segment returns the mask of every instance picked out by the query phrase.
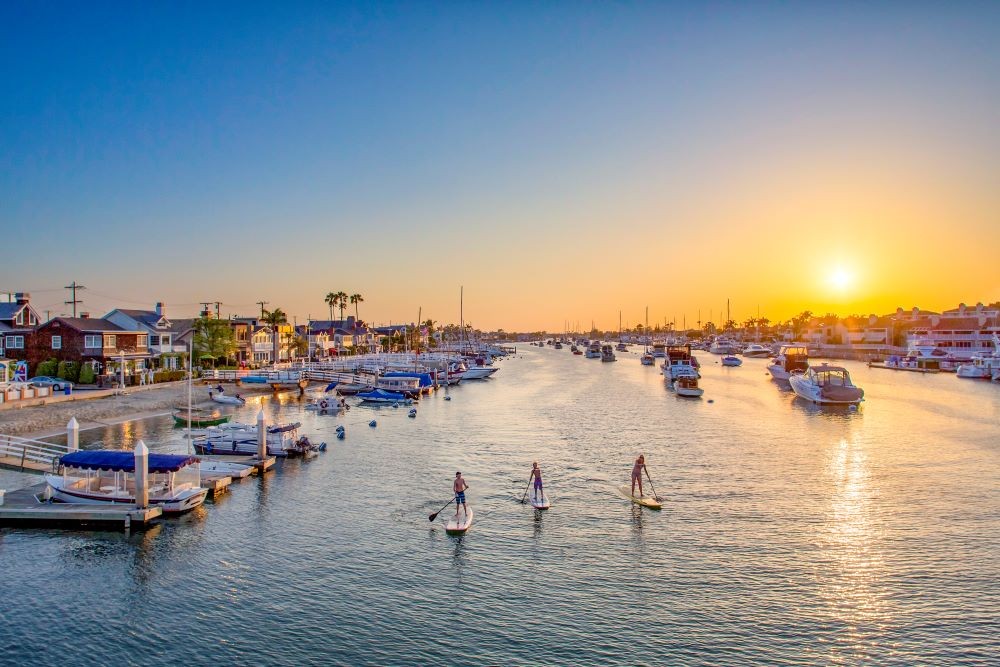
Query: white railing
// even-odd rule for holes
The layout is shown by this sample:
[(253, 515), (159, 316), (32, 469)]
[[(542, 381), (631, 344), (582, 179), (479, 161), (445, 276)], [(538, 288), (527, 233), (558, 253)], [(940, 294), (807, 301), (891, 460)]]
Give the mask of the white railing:
[(51, 468), (58, 459), (69, 451), (67, 445), (62, 445), (10, 435), (0, 434), (0, 459), (6, 459), (7, 466), (20, 466), (23, 470), (27, 463), (30, 468), (38, 469), (38, 464)]

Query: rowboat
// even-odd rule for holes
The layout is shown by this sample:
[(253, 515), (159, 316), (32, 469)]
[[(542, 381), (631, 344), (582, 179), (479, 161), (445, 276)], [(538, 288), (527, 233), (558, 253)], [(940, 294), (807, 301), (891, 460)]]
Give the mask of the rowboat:
[(552, 506), (549, 498), (543, 489), (540, 498), (533, 490), (529, 496), (529, 499), (533, 508), (540, 510), (547, 510)]
[(662, 508), (662, 503), (652, 496), (632, 496), (631, 485), (626, 485), (619, 488), (619, 491), (624, 497), (641, 506), (659, 510)]
[(217, 411), (207, 411), (195, 408), (189, 412), (186, 408), (176, 408), (173, 413), (173, 418), (177, 426), (186, 426), (190, 423), (191, 426), (200, 428), (222, 424), (230, 420), (231, 415), (222, 415)]
[(446, 532), (449, 534), (463, 534), (468, 531), (472, 524), (474, 513), (470, 508), (463, 514), (464, 518), (452, 517), (446, 525)]

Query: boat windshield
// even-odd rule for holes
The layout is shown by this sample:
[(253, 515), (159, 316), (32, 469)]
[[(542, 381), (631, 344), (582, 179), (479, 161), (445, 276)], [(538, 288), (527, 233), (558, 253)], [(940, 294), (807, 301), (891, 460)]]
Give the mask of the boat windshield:
[(846, 371), (842, 369), (830, 369), (815, 372), (816, 383), (820, 386), (850, 386), (850, 381)]

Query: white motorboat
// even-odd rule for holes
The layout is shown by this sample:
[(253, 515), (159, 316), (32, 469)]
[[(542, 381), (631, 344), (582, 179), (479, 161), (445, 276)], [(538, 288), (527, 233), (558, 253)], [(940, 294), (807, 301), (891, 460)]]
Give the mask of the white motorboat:
[(654, 358), (666, 358), (666, 344), (661, 342), (654, 342), (652, 345), (652, 353), (651, 353)]
[(400, 393), (411, 398), (417, 398), (421, 393), (421, 382), (419, 377), (413, 376), (379, 376), (376, 382), (376, 390), (380, 390), (388, 392)]
[[(132, 451), (112, 450), (80, 450), (63, 455), (60, 459), (61, 474), (46, 474), (45, 478), (52, 491), (52, 497), (62, 502), (84, 504), (135, 504), (135, 455)], [(202, 488), (197, 456), (149, 453), (148, 458), (148, 491), (150, 503), (160, 506), (164, 513), (182, 513), (195, 508), (203, 503), (207, 495), (207, 489)]]
[(651, 366), (655, 365), (655, 358), (651, 353), (647, 351), (640, 357), (640, 363), (645, 366)]
[(616, 361), (616, 357), (613, 350), (611, 344), (601, 346), (601, 362), (612, 362)]
[(347, 407), (345, 399), (342, 397), (331, 398), (324, 396), (308, 403), (305, 407), (305, 410), (314, 411), (318, 414), (325, 415), (335, 415), (345, 410)]
[(767, 358), (771, 357), (772, 353), (771, 349), (763, 345), (756, 343), (750, 343), (742, 352), (742, 356), (749, 358)]
[(690, 345), (671, 345), (665, 348), (666, 358), (661, 368), (664, 376), (667, 381), (672, 382), (682, 377), (686, 377), (698, 379), (700, 375), (695, 365), (695, 361), (690, 350)]
[(787, 382), (792, 374), (805, 372), (808, 367), (808, 351), (806, 346), (801, 344), (790, 344), (781, 346), (778, 354), (772, 363), (768, 365), (767, 369), (775, 380)]
[(474, 366), (467, 368), (462, 372), (461, 377), (464, 380), (475, 380), (489, 378), (500, 369), (496, 367), (486, 366)]
[(993, 341), (994, 348), (992, 354), (981, 353), (973, 355), (971, 362), (962, 364), (957, 367), (956, 373), (959, 377), (977, 379), (992, 379), (995, 373), (1000, 372), (1000, 336), (993, 334)]
[(725, 338), (719, 338), (715, 339), (710, 346), (708, 351), (713, 354), (724, 355), (730, 355), (736, 353), (736, 349), (735, 343)]
[(730, 354), (725, 356), (721, 359), (721, 363), (723, 366), (734, 367), (738, 367), (742, 365), (742, 360), (738, 357)]
[(674, 390), (679, 396), (692, 398), (703, 396), (704, 390), (698, 386), (698, 378), (689, 376), (682, 376), (673, 381), (672, 385)]
[(246, 399), (242, 397), (238, 394), (232, 395), (225, 394), (220, 391), (217, 393), (210, 390), (209, 392), (209, 396), (212, 401), (222, 404), (231, 405), (242, 406), (246, 404)]
[(864, 391), (853, 384), (849, 373), (845, 368), (824, 363), (818, 366), (811, 366), (803, 373), (793, 373), (789, 378), (789, 382), (794, 392), (800, 397), (811, 402), (818, 404), (856, 405), (864, 400)]
[[(204, 435), (194, 440), (193, 444), (197, 452), (204, 454), (256, 454), (258, 449), (257, 425), (233, 422), (207, 428)], [(297, 437), (297, 431), (301, 424), (297, 422), (286, 424), (278, 424), (267, 427), (266, 445), (268, 454), (272, 456), (281, 457), (293, 456), (301, 452), (301, 442), (306, 439)]]
[(601, 354), (601, 346), (599, 342), (594, 342), (589, 345), (585, 355), (586, 358), (600, 359), (602, 355)]

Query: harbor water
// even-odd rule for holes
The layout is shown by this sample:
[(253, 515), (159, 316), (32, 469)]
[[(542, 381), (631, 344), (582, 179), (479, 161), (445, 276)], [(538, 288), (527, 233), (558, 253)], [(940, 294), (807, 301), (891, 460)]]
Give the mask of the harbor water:
[[(420, 400), (415, 420), (404, 409), (355, 407), (339, 418), (308, 413), (299, 397), (253, 399), (236, 415), (249, 422), (262, 406), (270, 421), (302, 421), (302, 432), (330, 447), (311, 460), (287, 460), (263, 479), (248, 478), (202, 508), (139, 533), (0, 528), (0, 664), (32, 664), (659, 665), (708, 664), (995, 664), (1000, 650), (1000, 385), (954, 377), (879, 370), (845, 362), (868, 399), (859, 410), (823, 409), (804, 403), (768, 379), (763, 359), (746, 359), (740, 368), (722, 368), (713, 354), (701, 353), (704, 399), (681, 399), (668, 390), (657, 367), (641, 367), (635, 350), (609, 363), (525, 345), (488, 381), (469, 382)], [(127, 448), (141, 437), (153, 451), (185, 451), (185, 439), (167, 416), (81, 433), (81, 442)], [(451, 506), (432, 524), (427, 517), (446, 503), (457, 470), (466, 476), (476, 521), (468, 534), (454, 538), (443, 531)], [(655, 491), (667, 499), (662, 511), (639, 508), (617, 494), (639, 452), (645, 453)], [(520, 503), (533, 460), (539, 461), (553, 508), (540, 513)], [(23, 478), (0, 472), (0, 488)], [(333, 436), (338, 424), (346, 425), (346, 440)]]

